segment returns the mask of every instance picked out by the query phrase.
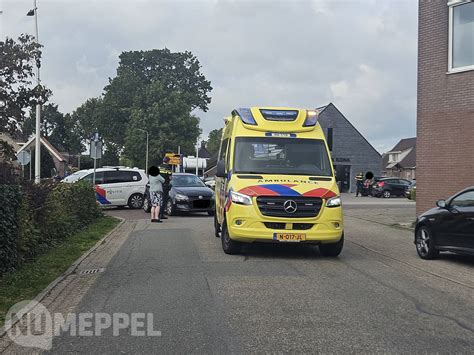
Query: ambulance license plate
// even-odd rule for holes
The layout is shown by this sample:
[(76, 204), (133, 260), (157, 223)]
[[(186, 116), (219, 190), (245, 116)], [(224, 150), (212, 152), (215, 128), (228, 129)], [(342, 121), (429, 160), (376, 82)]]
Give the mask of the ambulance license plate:
[(282, 242), (298, 242), (305, 241), (306, 239), (306, 234), (300, 233), (274, 233), (273, 238), (274, 240)]

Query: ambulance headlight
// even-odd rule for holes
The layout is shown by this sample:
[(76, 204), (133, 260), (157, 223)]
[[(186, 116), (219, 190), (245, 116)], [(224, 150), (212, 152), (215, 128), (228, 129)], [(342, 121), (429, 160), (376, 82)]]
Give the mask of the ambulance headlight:
[(251, 205), (252, 203), (252, 199), (248, 196), (244, 194), (239, 193), (234, 191), (231, 191), (231, 199), (233, 203), (244, 205)]
[(342, 202), (341, 203), (341, 198), (338, 196), (334, 197), (333, 197), (327, 200), (326, 205), (326, 207), (330, 207), (329, 208), (333, 207), (337, 207), (341, 206)]

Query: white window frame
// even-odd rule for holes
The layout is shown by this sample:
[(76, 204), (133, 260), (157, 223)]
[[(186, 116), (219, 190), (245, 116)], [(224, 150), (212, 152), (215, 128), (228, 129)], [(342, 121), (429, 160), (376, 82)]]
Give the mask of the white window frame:
[(474, 0), (453, 0), (448, 2), (449, 11), (448, 32), (448, 74), (453, 73), (457, 73), (467, 71), (474, 70), (474, 64), (472, 65), (461, 67), (453, 68), (453, 42), (452, 44), (453, 38), (453, 11), (454, 7), (472, 2)]

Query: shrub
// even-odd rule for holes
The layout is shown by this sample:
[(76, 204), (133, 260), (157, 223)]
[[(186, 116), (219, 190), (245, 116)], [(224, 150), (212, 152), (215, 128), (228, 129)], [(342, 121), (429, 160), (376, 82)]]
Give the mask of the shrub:
[(410, 199), (414, 201), (416, 201), (416, 188), (412, 188), (410, 191)]
[(57, 183), (52, 181), (47, 181), (37, 185), (29, 184), (22, 187), (14, 185), (0, 185), (0, 198), (2, 202), (0, 206), (0, 274), (16, 267), (26, 260), (30, 260), (52, 246), (59, 244), (66, 238), (74, 234), (79, 230), (84, 228), (102, 214), (96, 202), (95, 193), (91, 185), (84, 182), (72, 184)]
[(83, 228), (89, 224), (100, 215), (100, 211), (96, 202), (95, 193), (90, 184), (82, 182), (71, 184), (59, 184), (53, 188), (45, 202), (46, 216), (44, 227), (44, 234), (48, 236), (50, 241), (56, 241), (68, 237), (76, 231)]
[(41, 234), (35, 222), (34, 214), (31, 207), (33, 206), (31, 194), (27, 189), (23, 189), (23, 194), (21, 203), (18, 210), (18, 222), (19, 226), (18, 235), (18, 255), (20, 263), (32, 259), (35, 255), (39, 254), (42, 249), (41, 240)]
[(18, 226), (18, 214), (17, 212), (21, 202), (21, 191), (19, 186), (11, 185), (0, 185), (0, 267), (0, 274), (16, 267), (18, 254), (17, 244)]

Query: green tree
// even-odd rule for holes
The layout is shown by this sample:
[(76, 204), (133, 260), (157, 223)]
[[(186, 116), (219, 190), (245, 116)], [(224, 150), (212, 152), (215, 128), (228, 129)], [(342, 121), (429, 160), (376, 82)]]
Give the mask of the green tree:
[(180, 144), (184, 152), (193, 152), (193, 145), (200, 134), (199, 119), (191, 112), (196, 109), (207, 111), (211, 99), (207, 94), (213, 89), (202, 73), (199, 61), (190, 52), (174, 53), (167, 49), (159, 50), (123, 52), (121, 55), (116, 77), (109, 80), (109, 84), (104, 89), (104, 95), (100, 98), (89, 100), (76, 110), (73, 115), (80, 122), (84, 138), (95, 130), (102, 134), (106, 148), (117, 155), (125, 154), (123, 158), (138, 166), (143, 166), (145, 158), (145, 135), (139, 128), (150, 132), (150, 162), (158, 162), (166, 151), (175, 151)]
[(210, 132), (208, 138), (206, 145), (207, 150), (212, 154), (218, 153), (219, 149), (221, 140), (222, 132), (222, 128), (219, 129), (215, 129)]
[[(133, 109), (126, 137), (125, 144), (124, 155), (133, 162), (136, 166), (144, 166), (145, 161), (146, 141), (146, 137), (142, 129), (148, 130), (150, 139), (149, 146), (150, 164), (159, 164), (166, 152), (176, 152), (178, 145), (181, 146), (181, 151), (185, 154), (193, 154), (194, 150), (194, 144), (201, 133), (199, 126), (199, 119), (190, 113), (189, 107), (181, 98), (180, 93), (172, 93), (165, 96), (166, 90), (160, 83), (156, 82), (146, 88), (144, 97), (150, 102), (150, 106), (144, 109), (138, 108)], [(155, 100), (162, 96), (161, 100)]]
[[(58, 109), (58, 105), (50, 103), (42, 106), (41, 121), (41, 134), (48, 139), (53, 146), (62, 151), (65, 151), (71, 154), (77, 154), (83, 151), (84, 147), (80, 140), (82, 140), (80, 128), (76, 120), (69, 114), (62, 114)], [(35, 130), (36, 114), (35, 110), (32, 110), (29, 117), (23, 122), (22, 131), (25, 138), (31, 135)]]
[(35, 63), (39, 63), (41, 59), (41, 46), (34, 41), (34, 37), (22, 33), (17, 42), (13, 39), (7, 37), (5, 41), (0, 41), (0, 132), (4, 132), (13, 135), (17, 135), (20, 127), (27, 116), (26, 113), (38, 103), (45, 103), (51, 94), (50, 90), (43, 87), (33, 86), (33, 82)]
[(114, 129), (114, 123), (117, 123), (116, 115), (113, 114), (113, 107), (105, 103), (104, 98), (93, 98), (89, 99), (74, 111), (71, 116), (73, 122), (77, 122), (79, 134), (82, 139), (82, 143), (86, 145), (95, 132), (100, 132), (104, 145), (104, 165), (118, 165), (118, 158), (123, 148), (124, 136), (121, 130)]
[(145, 51), (137, 51), (123, 52), (120, 56), (119, 66), (117, 70), (117, 77), (111, 80), (109, 85), (105, 88), (106, 96), (114, 96), (121, 99), (120, 102), (125, 103), (125, 107), (131, 107), (130, 102), (137, 103), (142, 102), (140, 92), (148, 85), (158, 81), (166, 88), (168, 93), (177, 92), (181, 93), (181, 99), (189, 106), (191, 111), (198, 108), (206, 112), (211, 101), (211, 99), (208, 95), (212, 88), (210, 83), (201, 72), (201, 66), (197, 58), (190, 51), (180, 52), (172, 52), (166, 48), (161, 50), (157, 49)]

